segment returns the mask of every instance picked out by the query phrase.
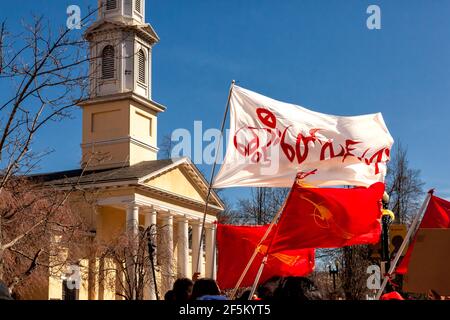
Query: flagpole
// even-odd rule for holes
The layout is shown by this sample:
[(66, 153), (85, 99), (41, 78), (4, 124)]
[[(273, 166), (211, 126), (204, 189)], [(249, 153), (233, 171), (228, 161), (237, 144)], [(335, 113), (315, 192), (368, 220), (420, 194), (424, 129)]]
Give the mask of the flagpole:
[[(231, 301), (235, 298), (237, 291), (239, 288), (243, 280), (247, 274), (251, 266), (259, 251), (260, 246), (266, 239), (270, 233), (273, 227), (279, 218), (283, 210), (292, 191), (292, 187), (282, 205), (273, 219), (266, 232), (256, 247), (252, 256), (247, 264), (247, 265), (240, 277), (231, 295)], [(268, 251), (269, 247), (267, 250)]]
[(252, 256), (247, 264), (236, 285), (231, 295), (231, 301), (235, 298), (237, 291), (239, 288), (243, 280), (247, 274), (251, 266), (259, 251), (260, 245), (265, 241), (279, 217), (282, 211), (282, 208), (284, 208), (284, 203), (283, 205), (277, 213), (262, 238), (259, 242), (254, 251)]
[(209, 200), (212, 192), (212, 186), (218, 159), (219, 153), (220, 155), (219, 149), (220, 149), (227, 116), (229, 111), (232, 92), (233, 88), (235, 84), (235, 80), (233, 80), (230, 87), (226, 106), (221, 126), (220, 136), (216, 150), (216, 155), (211, 174), (209, 183), (208, 190), (205, 202), (205, 206), (200, 236), (199, 247), (197, 258), (197, 268), (196, 272), (199, 273), (201, 272), (201, 267), (200, 265), (201, 257), (200, 253), (202, 252), (203, 240), (205, 229), (206, 220), (207, 212), (209, 204)]
[(433, 194), (433, 190), (430, 190), (427, 195), (427, 196), (417, 214), (415, 218), (408, 231), (408, 232), (403, 241), (402, 244), (397, 252), (388, 272), (384, 277), (383, 283), (376, 296), (375, 300), (379, 300), (391, 276), (394, 272), (398, 262), (408, 242), (410, 242), (410, 239), (415, 232), (420, 218), (424, 213), (427, 208), (431, 198)]
[[(275, 235), (274, 235), (270, 241), (269, 246), (268, 244), (267, 250), (264, 257), (262, 261), (259, 269), (254, 281), (248, 300), (252, 300), (253, 296), (254, 295), (259, 281), (266, 264), (267, 264), (269, 254)], [(292, 186), (291, 190), (286, 198), (284, 203), (282, 207), (281, 207), (279, 211), (281, 215), (281, 213), (284, 208), (287, 201), (292, 191), (293, 187)]]
[[(275, 236), (270, 240), (269, 246), (268, 244), (267, 250), (264, 257), (262, 261), (259, 269), (254, 281), (248, 300), (252, 300), (253, 296), (254, 295), (259, 281), (266, 264), (267, 264), (269, 253), (270, 250)], [(276, 217), (273, 221), (273, 225), (274, 225), (281, 215), (281, 214), (284, 209), (287, 202), (290, 197), (291, 194), (294, 187), (295, 186), (292, 186), (285, 200), (279, 210)], [(297, 183), (297, 178), (294, 184)], [(261, 240), (261, 244), (263, 241), (265, 240)]]
[[(248, 300), (252, 300), (253, 296), (254, 295), (259, 281), (266, 264), (267, 264), (269, 253), (269, 249), (270, 251), (275, 236), (273, 236), (267, 248), (267, 250), (264, 257), (262, 261), (259, 269), (254, 281)], [(293, 187), (292, 186), (291, 190), (286, 198), (284, 203), (282, 207), (279, 209), (280, 215), (283, 210), (288, 199), (292, 191)]]
[(267, 252), (262, 261), (259, 269), (253, 284), (251, 291), (249, 295), (248, 300), (252, 300), (255, 293), (256, 289), (257, 286), (263, 271), (268, 259), (268, 254)]

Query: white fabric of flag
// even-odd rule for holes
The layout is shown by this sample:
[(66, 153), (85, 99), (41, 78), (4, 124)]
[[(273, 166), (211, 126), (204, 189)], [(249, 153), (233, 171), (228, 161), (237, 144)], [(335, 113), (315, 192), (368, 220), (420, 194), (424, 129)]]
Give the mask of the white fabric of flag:
[(226, 154), (220, 170), (213, 183), (213, 188), (242, 187), (250, 186), (257, 187), (291, 187), (297, 177), (304, 185), (319, 186), (338, 186), (342, 185), (369, 186), (377, 182), (384, 182), (386, 167), (394, 141), (387, 128), (381, 113), (355, 116), (337, 116), (315, 112), (299, 106), (275, 100), (237, 86), (233, 86), (230, 101), (230, 129)]

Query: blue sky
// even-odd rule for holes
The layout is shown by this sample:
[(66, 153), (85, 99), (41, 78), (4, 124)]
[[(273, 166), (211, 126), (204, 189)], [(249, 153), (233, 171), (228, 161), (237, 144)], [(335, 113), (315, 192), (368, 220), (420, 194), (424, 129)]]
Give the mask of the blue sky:
[[(450, 184), (448, 165), (450, 154), (449, 130), (450, 108), (450, 19), (450, 0), (371, 1), (353, 0), (245, 0), (210, 1), (204, 0), (147, 0), (147, 21), (152, 23), (162, 41), (154, 48), (153, 67), (153, 99), (169, 108), (159, 119), (159, 137), (170, 133), (177, 128), (193, 129), (194, 120), (202, 120), (204, 129), (219, 127), (231, 79), (236, 79), (239, 85), (279, 100), (295, 103), (320, 112), (344, 115), (354, 115), (381, 111), (393, 137), (408, 147), (411, 167), (420, 169), (427, 188), (435, 187), (439, 196), (450, 198)], [(41, 172), (77, 168), (80, 160), (81, 114), (78, 109), (74, 114), (74, 119), (52, 124), (40, 134), (34, 149), (54, 149), (41, 165)], [(66, 9), (69, 4), (77, 4), (84, 10), (89, 5), (95, 6), (97, 0), (44, 0), (36, 1), (26, 0), (19, 3), (2, 1), (0, 5), (0, 20), (7, 18), (9, 28), (18, 28), (22, 19), (28, 19), (31, 13), (45, 14), (57, 25), (65, 25)], [(379, 4), (382, 14), (382, 30), (368, 30), (366, 26), (366, 9), (371, 4)], [(233, 189), (225, 192), (232, 201), (242, 194), (242, 190)], [(200, 166), (207, 174), (210, 169), (206, 166)], [(4, 94), (0, 90), (0, 101)]]

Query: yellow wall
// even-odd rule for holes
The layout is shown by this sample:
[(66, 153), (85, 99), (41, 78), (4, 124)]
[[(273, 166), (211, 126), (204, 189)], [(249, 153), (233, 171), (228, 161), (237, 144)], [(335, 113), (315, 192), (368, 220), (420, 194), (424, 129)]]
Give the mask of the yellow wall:
[[(108, 140), (127, 136), (129, 131), (129, 104), (125, 101), (117, 101), (101, 104), (90, 105), (83, 107), (83, 127), (82, 144), (97, 141)], [(92, 122), (92, 120), (97, 118), (99, 120), (108, 120), (108, 122), (102, 121), (96, 121)]]
[(95, 145), (92, 149), (92, 146), (83, 146), (82, 149), (83, 156), (82, 157), (82, 161), (83, 165), (87, 163), (89, 168), (102, 169), (112, 167), (121, 167), (126, 166), (130, 164), (129, 155), (130, 157), (130, 144), (126, 141), (119, 142), (115, 142), (110, 144), (101, 144)]
[(89, 168), (106, 168), (119, 167), (125, 165), (132, 165), (144, 161), (157, 160), (157, 116), (156, 112), (146, 107), (141, 106), (130, 99), (123, 100), (106, 102), (83, 106), (82, 154), (82, 163), (89, 163)]
[[(19, 299), (24, 300), (48, 300), (49, 289), (49, 285), (48, 281), (41, 283), (37, 282), (31, 286), (27, 286), (24, 293), (21, 293)], [(49, 276), (47, 272), (47, 277)]]
[(124, 232), (126, 223), (126, 215), (124, 210), (117, 209), (112, 207), (99, 207), (98, 211), (97, 222), (97, 236), (100, 241), (110, 241), (119, 235)]
[(84, 259), (80, 262), (81, 280), (81, 284), (80, 286), (78, 299), (81, 300), (89, 300), (89, 261), (88, 259)]
[(116, 279), (117, 275), (116, 268), (114, 262), (110, 259), (104, 259), (102, 262), (104, 271), (102, 277), (103, 275), (104, 282), (101, 286), (100, 294), (101, 293), (99, 298), (102, 300), (111, 300), (122, 299), (116, 296)]
[(95, 230), (96, 226), (96, 216), (97, 218), (96, 209), (96, 205), (98, 197), (96, 194), (88, 193), (72, 193), (69, 199), (69, 204), (71, 211), (77, 214), (80, 214), (84, 221), (91, 230)]
[[(130, 136), (145, 143), (153, 146), (157, 146), (157, 116), (155, 112), (150, 110), (151, 109), (140, 107), (137, 103), (132, 103), (131, 107), (129, 121), (130, 119)], [(147, 129), (152, 129), (150, 131)], [(149, 126), (151, 124), (151, 128)]]
[[(55, 248), (52, 254), (57, 254), (61, 257), (52, 259), (50, 256), (50, 263), (51, 267), (48, 269), (50, 270), (49, 287), (48, 298), (51, 300), (60, 300), (62, 297), (62, 278), (67, 270), (67, 269), (59, 265), (55, 265), (55, 261), (63, 261), (67, 256), (67, 250), (63, 248)], [(52, 265), (53, 262), (53, 267)]]
[(156, 187), (167, 191), (173, 193), (202, 202), (204, 202), (203, 198), (199, 192), (193, 185), (189, 180), (189, 178), (178, 168), (176, 168), (168, 172), (167, 172), (160, 176), (152, 179), (146, 182), (147, 185)]

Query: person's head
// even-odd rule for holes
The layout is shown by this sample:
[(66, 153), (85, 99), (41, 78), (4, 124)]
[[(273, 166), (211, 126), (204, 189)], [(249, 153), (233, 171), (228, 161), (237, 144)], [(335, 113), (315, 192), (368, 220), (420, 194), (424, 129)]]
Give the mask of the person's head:
[(235, 300), (239, 301), (248, 301), (251, 293), (251, 290), (248, 290), (244, 291), (240, 297)]
[(276, 290), (280, 285), (280, 284), (283, 279), (283, 278), (276, 276), (274, 276), (266, 281), (261, 285), (258, 287), (257, 292), (258, 297), (264, 300), (269, 300), (273, 299)]
[(321, 300), (321, 296), (315, 287), (313, 282), (307, 278), (299, 277), (287, 277), (281, 282), (279, 287), (275, 291), (274, 298), (278, 300), (286, 300), (284, 299), (300, 301), (309, 300)]
[(176, 280), (173, 286), (173, 289), (175, 301), (180, 302), (187, 302), (190, 298), (191, 297), (194, 283), (190, 279), (186, 278), (182, 278)]
[(192, 298), (192, 300), (195, 300), (203, 296), (211, 296), (220, 295), (220, 291), (218, 286), (216, 282), (212, 279), (200, 279), (195, 282), (195, 283), (193, 287)]
[(0, 282), (0, 300), (12, 300), (12, 298), (8, 287), (1, 281)]
[(164, 297), (164, 300), (167, 301), (175, 301), (175, 295), (173, 290), (168, 290), (170, 291), (167, 291)]

